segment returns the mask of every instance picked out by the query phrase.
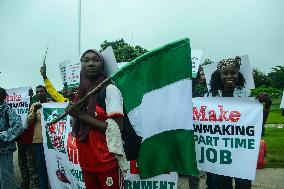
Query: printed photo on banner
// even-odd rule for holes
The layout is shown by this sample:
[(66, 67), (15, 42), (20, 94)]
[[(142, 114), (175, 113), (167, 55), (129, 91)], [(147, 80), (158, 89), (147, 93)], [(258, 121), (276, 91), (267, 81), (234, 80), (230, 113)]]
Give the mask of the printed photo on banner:
[(73, 137), (71, 133), (72, 132), (72, 128), (70, 124), (70, 117), (69, 115), (55, 124), (48, 126), (46, 124), (63, 113), (68, 104), (69, 103), (47, 103), (42, 105), (42, 130), (43, 142), (44, 150), (46, 157), (47, 170), (51, 187), (53, 189), (57, 189), (61, 188), (68, 189), (86, 189), (83, 179), (82, 171), (80, 167), (79, 160), (78, 151), (76, 143), (76, 138)]
[[(249, 59), (248, 55), (243, 55), (245, 56), (240, 56), (241, 59), (240, 72), (243, 76), (245, 80), (245, 83), (244, 90), (248, 91), (249, 94), (250, 92), (250, 90), (255, 88), (255, 86), (253, 78), (253, 72)], [(208, 64), (203, 67), (206, 80), (208, 90), (211, 87), (209, 86), (211, 79), (212, 75), (217, 69), (218, 62), (215, 63), (209, 64)]]
[(223, 98), (207, 97), (209, 98), (193, 98), (193, 116), (194, 136), (196, 152), (196, 158), (199, 170), (203, 170), (207, 172), (233, 177), (251, 180), (255, 179), (256, 168), (260, 142), (263, 117), (263, 107), (255, 98), (251, 97), (235, 98), (231, 97)]
[(129, 189), (146, 188), (165, 189), (177, 189), (178, 174), (174, 172), (171, 172), (167, 174), (164, 174), (147, 179), (141, 179), (139, 175), (139, 170), (137, 166), (137, 162), (135, 160), (131, 160), (129, 163), (130, 163), (130, 169), (127, 173), (127, 175), (124, 179), (124, 189)]
[(29, 92), (30, 87), (20, 87), (18, 88), (6, 89), (7, 94), (8, 94), (5, 100), (16, 112), (17, 114), (21, 116), (21, 119), (24, 127), (27, 128), (27, 121), (28, 111), (30, 103), (30, 99)]

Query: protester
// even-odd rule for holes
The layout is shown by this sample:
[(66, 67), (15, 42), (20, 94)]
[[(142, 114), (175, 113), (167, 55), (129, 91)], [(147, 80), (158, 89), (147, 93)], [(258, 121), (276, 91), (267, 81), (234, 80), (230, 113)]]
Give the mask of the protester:
[(44, 81), (45, 86), (47, 90), (47, 91), (56, 102), (65, 102), (69, 101), (69, 99), (64, 97), (62, 94), (58, 93), (54, 86), (53, 85), (47, 77), (46, 72), (46, 66), (45, 62), (41, 68), (40, 67), (40, 72)]
[[(207, 89), (206, 81), (204, 73), (203, 67), (200, 66), (197, 73), (196, 78), (193, 78), (192, 85), (192, 97), (202, 97), (208, 92)], [(188, 180), (189, 186), (190, 189), (197, 189), (199, 188), (199, 184), (200, 180), (199, 176), (188, 176)]]
[[(117, 189), (122, 187), (118, 162), (113, 153), (110, 153), (107, 145), (105, 132), (111, 127), (118, 127), (122, 130), (123, 122), (123, 107), (122, 96), (117, 87), (112, 84), (109, 84), (99, 92), (99, 94), (91, 96), (81, 107), (76, 106), (71, 110), (70, 115), (75, 118), (72, 132), (77, 139), (77, 143), (80, 160), (80, 165), (82, 169), (84, 181), (87, 189), (112, 189)], [(95, 50), (88, 50), (81, 56), (81, 70), (79, 92), (79, 97), (82, 98), (91, 90), (98, 85), (105, 79), (104, 70), (104, 62), (103, 58), (99, 52)], [(68, 110), (74, 105), (70, 104), (67, 108)]]
[(22, 124), (21, 117), (4, 101), (7, 95), (6, 90), (0, 87), (0, 176), (1, 188), (4, 189), (16, 189), (17, 187), (14, 181), (14, 171), (13, 158), (13, 154), (16, 150), (16, 145), (14, 139), (20, 135), (23, 131), (23, 129), (24, 129)]
[[(234, 59), (226, 59), (222, 60), (218, 63), (217, 70), (212, 74), (210, 83), (210, 87), (211, 87), (209, 91), (208, 96), (219, 97), (248, 97), (250, 93), (244, 88), (245, 80), (243, 76), (240, 71), (241, 60), (239, 56)], [(232, 177), (220, 175), (216, 175), (209, 173), (211, 174), (207, 174), (207, 188), (214, 189), (212, 188), (223, 189), (233, 189), (232, 182)], [(263, 123), (265, 123), (267, 119), (268, 115), (268, 111), (271, 104), (271, 100), (270, 96), (265, 93), (262, 93), (255, 98), (261, 103), (264, 103), (264, 110)], [(235, 189), (251, 189), (251, 181), (246, 179), (235, 178)]]
[(207, 94), (208, 91), (206, 81), (204, 72), (203, 67), (200, 66), (197, 73), (196, 78), (194, 78), (192, 84), (193, 82), (193, 92), (192, 96), (195, 97), (202, 97), (206, 94)]
[(31, 105), (28, 117), (28, 123), (30, 124), (34, 124), (35, 126), (33, 139), (33, 143), (35, 147), (35, 149), (36, 167), (38, 168), (39, 175), (40, 189), (48, 189), (48, 178), (46, 164), (44, 151), (43, 146), (42, 132), (41, 117), (41, 111), (40, 113), (41, 104), (44, 103), (50, 102), (50, 101), (47, 97), (47, 92), (45, 87), (41, 85), (40, 85), (36, 87), (36, 94), (39, 100), (39, 102), (34, 103)]
[(266, 163), (266, 159), (264, 158), (266, 158), (267, 150), (267, 145), (265, 141), (266, 140), (261, 140), (260, 143), (258, 158), (257, 165), (257, 169), (261, 169), (265, 168)]
[[(35, 147), (32, 142), (33, 142), (34, 128), (34, 123), (29, 123), (27, 129), (24, 130), (24, 131), (19, 137), (17, 145), (18, 147), (18, 162), (22, 178), (21, 188), (24, 189), (38, 189), (39, 187), (39, 176), (37, 171), (36, 168), (35, 161), (36, 163), (35, 156)], [(33, 91), (31, 87), (29, 91), (30, 101), (30, 105), (36, 102), (33, 97)]]

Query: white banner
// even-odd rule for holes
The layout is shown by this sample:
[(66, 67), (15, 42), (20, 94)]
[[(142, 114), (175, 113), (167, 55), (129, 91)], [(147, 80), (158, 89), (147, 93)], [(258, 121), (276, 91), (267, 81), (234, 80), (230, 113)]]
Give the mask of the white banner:
[(46, 124), (63, 113), (68, 103), (46, 103), (42, 105), (42, 130), (44, 150), (50, 184), (52, 189), (85, 189), (85, 185), (83, 179), (82, 171), (79, 164), (78, 151), (75, 138), (71, 134), (72, 129), (70, 125), (70, 116), (66, 117), (57, 123), (50, 126), (46, 126)]
[(128, 171), (124, 181), (126, 183), (124, 184), (125, 188), (123, 189), (136, 189), (141, 188), (141, 189), (145, 188), (154, 189), (177, 189), (177, 186), (178, 174), (174, 172), (171, 172), (167, 174), (164, 174), (147, 179), (144, 179), (142, 180), (139, 175), (139, 172), (136, 161), (130, 161), (130, 171)]
[(282, 98), (280, 106), (280, 108), (284, 109), (284, 92), (283, 90)]
[[(64, 119), (55, 124), (47, 127), (46, 124), (63, 113), (68, 103), (46, 103), (42, 105), (42, 120), (41, 120), (43, 128), (42, 130), (44, 150), (47, 167), (48, 176), (50, 181), (51, 189), (85, 189), (82, 172), (79, 162), (78, 150), (76, 144), (76, 139), (71, 135), (70, 116), (65, 117)], [(125, 189), (144, 188), (152, 188), (161, 189), (159, 188), (177, 189), (177, 184), (178, 174), (173, 172), (157, 176), (149, 179), (141, 180), (136, 161), (130, 161), (130, 169), (127, 173), (127, 176), (124, 178), (125, 182)]]
[(73, 88), (74, 87), (78, 87), (80, 82), (80, 76), (81, 64), (79, 60), (79, 58), (71, 58), (70, 60), (66, 62), (66, 80), (68, 88), (69, 89)]
[(20, 87), (18, 88), (6, 89), (6, 91), (8, 95), (5, 100), (16, 112), (17, 114), (21, 116), (22, 123), (25, 129), (26, 127), (27, 129), (27, 120), (29, 105), (30, 104), (29, 89), (31, 87)]
[(62, 81), (63, 85), (66, 81), (66, 65), (68, 61), (67, 60), (60, 63), (59, 64), (59, 69)]
[(253, 98), (224, 98), (213, 97), (209, 98), (193, 98), (193, 118), (195, 137), (196, 156), (199, 169), (216, 174), (252, 180), (255, 179), (256, 168), (259, 149), (263, 117), (263, 108), (261, 104)]

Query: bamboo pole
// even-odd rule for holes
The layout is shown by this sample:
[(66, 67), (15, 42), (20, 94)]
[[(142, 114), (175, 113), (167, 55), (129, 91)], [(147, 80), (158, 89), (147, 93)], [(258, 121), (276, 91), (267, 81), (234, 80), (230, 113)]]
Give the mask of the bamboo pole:
[(51, 125), (56, 123), (68, 115), (70, 111), (71, 109), (72, 111), (73, 107), (80, 105), (85, 101), (92, 95), (96, 94), (101, 88), (111, 80), (111, 77), (109, 77), (107, 78), (100, 83), (97, 87), (93, 89), (89, 92), (81, 99), (75, 104), (71, 108), (70, 110), (69, 108), (69, 111), (65, 110), (65, 112), (58, 117), (56, 118), (52, 121), (48, 123), (47, 122), (47, 126)]

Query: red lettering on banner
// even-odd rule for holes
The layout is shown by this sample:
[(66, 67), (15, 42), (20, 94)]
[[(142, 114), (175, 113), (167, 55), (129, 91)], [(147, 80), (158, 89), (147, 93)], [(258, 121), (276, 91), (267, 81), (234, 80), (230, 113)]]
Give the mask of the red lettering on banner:
[(69, 160), (70, 161), (75, 164), (79, 164), (79, 157), (77, 145), (76, 140), (76, 138), (72, 136), (71, 131), (68, 135), (67, 142), (67, 152)]
[(58, 122), (57, 126), (57, 130), (58, 134), (63, 135), (64, 134), (65, 126), (65, 122)]
[(55, 124), (50, 125), (48, 127), (48, 131), (49, 135), (54, 134), (56, 134)]
[[(208, 121), (207, 117), (206, 119), (205, 111), (207, 107), (208, 106), (201, 106), (200, 111), (198, 111), (196, 107), (193, 107), (193, 120), (204, 121)], [(201, 120), (200, 118), (201, 116)]]
[(238, 122), (240, 118), (241, 115), (240, 112), (236, 111), (231, 111), (230, 114), (229, 118), (231, 122)]
[(218, 106), (220, 110), (220, 115), (218, 120), (216, 120), (221, 122), (224, 121), (229, 121), (229, 120), (226, 116), (226, 115), (228, 111), (224, 111), (223, 106), (222, 105), (218, 105)]
[(7, 95), (5, 99), (6, 102), (15, 101), (21, 101), (21, 95), (16, 95), (18, 94), (14, 93), (11, 95)]
[[(198, 111), (199, 110), (195, 107), (193, 107), (193, 120), (196, 121), (203, 121), (224, 122), (222, 121), (238, 122), (239, 120), (241, 115), (239, 111), (231, 111), (225, 110), (223, 106), (222, 105), (218, 105), (219, 111), (219, 116), (217, 116), (217, 114), (215, 110), (213, 109), (208, 111), (208, 115), (207, 116), (206, 113), (207, 106), (201, 106), (200, 110)], [(207, 117), (208, 116), (208, 119)]]
[(62, 142), (62, 137), (60, 136), (54, 136), (52, 140), (52, 144), (55, 148), (60, 149), (63, 147)]

